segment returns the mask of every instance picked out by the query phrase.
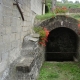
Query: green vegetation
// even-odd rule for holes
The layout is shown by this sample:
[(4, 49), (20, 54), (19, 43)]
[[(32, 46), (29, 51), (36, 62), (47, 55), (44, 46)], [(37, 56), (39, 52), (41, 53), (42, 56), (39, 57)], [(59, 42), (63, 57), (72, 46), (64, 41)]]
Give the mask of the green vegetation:
[(43, 20), (48, 19), (52, 17), (55, 17), (57, 15), (54, 13), (47, 13), (43, 15), (38, 15), (37, 14), (36, 19)]
[[(46, 5), (48, 8), (49, 12), (43, 15), (38, 15), (37, 14), (36, 19), (41, 20), (45, 20), (56, 16), (55, 12), (51, 12), (51, 1), (53, 0), (46, 0)], [(80, 8), (80, 3), (72, 3), (66, 2), (68, 3), (63, 3), (59, 2), (61, 3), (57, 2), (56, 6), (65, 7), (66, 9), (71, 8)], [(80, 19), (80, 14), (70, 14), (69, 16), (74, 18), (78, 20)], [(57, 10), (57, 12), (62, 12), (64, 11)], [(65, 1), (67, 0), (63, 0)], [(56, 9), (57, 9), (57, 8), (56, 7)], [(68, 10), (67, 9), (67, 11), (68, 11)]]
[(70, 17), (75, 18), (75, 19), (80, 20), (80, 14), (70, 14)]
[[(54, 13), (49, 13), (42, 15), (38, 15), (37, 14), (36, 19), (40, 20), (44, 20), (49, 19), (53, 17), (56, 17), (56, 14)], [(78, 20), (80, 20), (80, 14), (76, 13), (78, 14), (73, 13), (72, 12), (69, 16)]]
[(41, 37), (45, 37), (46, 35), (45, 31), (44, 30), (42, 27), (34, 27), (34, 30), (36, 34), (37, 32), (40, 36)]
[(80, 2), (79, 4), (73, 3), (58, 3), (55, 5), (60, 6), (62, 6), (60, 7), (64, 6), (68, 8), (80, 8)]
[(45, 62), (42, 67), (40, 73), (38, 80), (80, 80), (80, 63), (70, 62), (62, 62), (64, 63), (58, 62)]

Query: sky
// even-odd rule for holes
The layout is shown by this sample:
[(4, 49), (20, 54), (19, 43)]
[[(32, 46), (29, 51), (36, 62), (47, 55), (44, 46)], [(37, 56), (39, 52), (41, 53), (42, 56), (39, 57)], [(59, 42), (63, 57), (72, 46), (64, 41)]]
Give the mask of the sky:
[[(80, 3), (80, 0), (67, 0), (70, 1), (74, 1), (72, 2), (79, 1)], [(56, 1), (60, 1), (62, 0), (58, 0)]]

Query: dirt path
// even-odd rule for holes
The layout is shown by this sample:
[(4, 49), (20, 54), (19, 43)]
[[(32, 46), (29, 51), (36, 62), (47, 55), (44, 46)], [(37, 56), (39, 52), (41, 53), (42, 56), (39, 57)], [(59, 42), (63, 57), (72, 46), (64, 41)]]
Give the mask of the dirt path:
[(80, 63), (72, 62), (45, 62), (42, 67), (40, 72), (38, 80), (80, 80)]

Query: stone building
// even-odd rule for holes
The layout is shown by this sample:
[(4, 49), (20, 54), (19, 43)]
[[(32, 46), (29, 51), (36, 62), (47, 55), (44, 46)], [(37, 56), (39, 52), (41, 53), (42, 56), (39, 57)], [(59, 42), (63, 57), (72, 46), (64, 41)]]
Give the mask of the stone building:
[(20, 56), (20, 52), (22, 48), (22, 44), (24, 36), (31, 34), (32, 34), (32, 30), (35, 16), (37, 14), (39, 15), (44, 14), (45, 9), (45, 5), (43, 0), (0, 0), (0, 77), (4, 71), (16, 58)]

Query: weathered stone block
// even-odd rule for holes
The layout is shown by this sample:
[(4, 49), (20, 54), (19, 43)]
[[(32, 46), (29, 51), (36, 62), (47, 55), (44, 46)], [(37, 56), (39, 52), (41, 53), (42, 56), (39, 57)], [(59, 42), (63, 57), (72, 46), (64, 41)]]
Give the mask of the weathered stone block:
[(4, 43), (2, 41), (0, 44), (0, 53), (3, 53), (5, 48)]
[(20, 18), (22, 20), (20, 13), (17, 9), (16, 12), (17, 10), (17, 18)]
[(8, 65), (8, 52), (4, 53), (2, 53), (2, 60), (0, 64), (0, 76), (2, 71), (3, 72), (7, 67)]
[(17, 32), (20, 33), (22, 32), (22, 26), (20, 25), (18, 26), (17, 27)]
[(11, 49), (11, 43), (7, 42), (9, 43), (4, 43), (4, 48), (5, 46), (4, 51), (7, 52), (5, 51), (10, 51)]
[(19, 18), (17, 18), (17, 26), (21, 27), (20, 26), (21, 22), (21, 19)]
[(27, 27), (23, 27), (23, 30), (24, 32), (27, 31)]
[(39, 38), (41, 36), (39, 34), (35, 33), (31, 35), (31, 36), (35, 38)]
[[(12, 15), (15, 17), (17, 17), (17, 8), (15, 11), (14, 9)], [(16, 9), (16, 4), (15, 7)]]
[(0, 53), (0, 64), (2, 60), (2, 53)]
[(3, 0), (2, 0), (3, 4), (3, 5), (7, 6), (11, 6), (11, 1), (7, 0), (9, 1)]
[(0, 14), (1, 12), (0, 17), (0, 25), (4, 24), (3, 23), (3, 17), (1, 11)]
[(33, 65), (34, 61), (34, 58), (32, 57), (27, 57), (20, 60), (20, 61), (16, 66), (16, 70), (24, 73), (30, 72), (34, 64)]
[(12, 49), (17, 47), (18, 43), (16, 39), (15, 42), (14, 40), (11, 44), (11, 47)]
[(10, 65), (15, 59), (16, 61), (16, 57), (17, 59), (20, 55), (20, 51), (17, 50), (17, 48), (15, 48), (11, 50), (9, 56)]
[(11, 26), (6, 26), (6, 33), (7, 35), (11, 34)]
[[(4, 71), (8, 66), (8, 62), (5, 60), (1, 62), (0, 65), (0, 73), (1, 73), (5, 72)], [(2, 74), (0, 74), (0, 75), (1, 75)]]
[(24, 26), (27, 26), (27, 22), (25, 20), (24, 22)]
[(4, 61), (8, 62), (9, 60), (9, 52), (8, 51), (2, 54), (2, 61)]
[(8, 16), (12, 16), (12, 9), (10, 8), (8, 8), (6, 14)]
[(3, 11), (3, 16), (6, 16), (7, 14), (7, 8), (9, 7), (3, 6), (2, 13)]
[(16, 39), (16, 40), (20, 40), (20, 33), (15, 33)]
[(17, 34), (14, 33), (10, 34), (10, 42), (11, 42), (15, 40), (16, 40), (16, 35)]
[(3, 36), (0, 35), (0, 44), (3, 40)]
[(11, 18), (7, 16), (4, 16), (3, 19), (3, 26), (10, 26), (11, 24)]
[(10, 42), (10, 36), (8, 35), (3, 35), (3, 42), (7, 43)]
[(5, 26), (1, 25), (0, 26), (0, 35), (5, 35), (6, 34), (6, 30)]
[(11, 28), (13, 33), (17, 33), (17, 23), (15, 19), (17, 18), (14, 18), (12, 24), (11, 23)]

